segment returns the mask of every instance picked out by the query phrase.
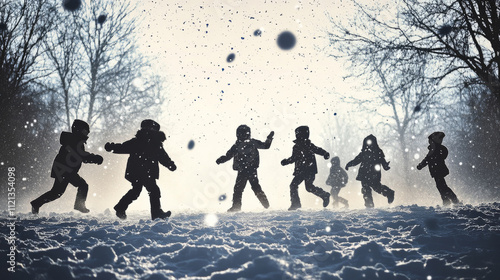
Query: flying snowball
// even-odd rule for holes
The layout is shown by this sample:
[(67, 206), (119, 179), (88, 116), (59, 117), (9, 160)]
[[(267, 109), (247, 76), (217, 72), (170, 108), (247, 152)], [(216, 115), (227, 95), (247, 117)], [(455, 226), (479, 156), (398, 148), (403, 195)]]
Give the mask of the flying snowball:
[(293, 48), (295, 46), (296, 42), (296, 38), (294, 34), (289, 31), (284, 31), (278, 36), (277, 41), (278, 46), (283, 50), (289, 50)]
[(446, 25), (442, 25), (438, 30), (438, 34), (442, 36), (444, 36), (450, 34), (453, 28), (452, 27), (452, 26), (445, 24)]
[(80, 9), (81, 5), (82, 5), (82, 1), (80, 0), (63, 0), (62, 3), (63, 8), (68, 11), (73, 12), (79, 9)]
[(253, 35), (256, 36), (261, 36), (262, 35), (262, 31), (259, 29), (258, 29), (254, 31)]
[(101, 25), (106, 21), (107, 17), (107, 15), (103, 14), (101, 14), (97, 19), (97, 23), (101, 24)]
[(195, 144), (196, 143), (192, 140), (190, 140), (188, 144), (188, 149), (190, 150), (194, 148)]
[(214, 214), (207, 214), (205, 217), (204, 221), (205, 225), (210, 226), (208, 227), (213, 227), (217, 224), (218, 220), (218, 217)]
[(230, 54), (229, 54), (226, 60), (226, 61), (230, 63), (231, 62), (235, 59), (235, 55), (236, 54), (232, 53)]
[(8, 27), (6, 23), (2, 22), (0, 22), (0, 32), (4, 32), (8, 30)]
[(223, 201), (226, 200), (227, 197), (226, 194), (223, 194), (219, 196), (219, 201)]

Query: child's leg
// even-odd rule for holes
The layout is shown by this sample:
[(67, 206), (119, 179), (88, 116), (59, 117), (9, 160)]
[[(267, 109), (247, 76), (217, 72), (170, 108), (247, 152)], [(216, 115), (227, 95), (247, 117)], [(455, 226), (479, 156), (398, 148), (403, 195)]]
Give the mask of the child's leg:
[(338, 194), (340, 190), (341, 189), (335, 186), (332, 186), (330, 194), (331, 194), (333, 202), (332, 201), (332, 205), (335, 207), (338, 207), (339, 198)]
[(362, 192), (365, 203), (365, 207), (368, 208), (373, 208), (374, 206), (373, 200), (372, 196), (371, 183), (370, 181), (362, 181), (362, 188), (361, 192)]
[(160, 190), (157, 184), (156, 185), (156, 180), (150, 180), (146, 182), (145, 181), (144, 185), (150, 197), (151, 212), (151, 216), (152, 220), (156, 219), (157, 218), (166, 218), (171, 215), (169, 210), (168, 212), (168, 216), (164, 216), (166, 213), (162, 210), (160, 201), (161, 193), (160, 195)]
[(301, 176), (299, 175), (295, 175), (290, 185), (290, 190), (291, 204), (291, 208), (290, 206), (289, 210), (294, 210), (301, 207), (301, 204), (300, 199), (298, 193), (298, 188), (299, 184), (305, 179)]
[(122, 197), (118, 203), (114, 208), (116, 211), (121, 212), (125, 212), (130, 204), (139, 197), (140, 194), (142, 190), (142, 182), (135, 182), (133, 183), (132, 184), (132, 189), (131, 189)]
[(70, 181), (66, 178), (61, 179), (63, 180), (59, 180), (56, 178), (54, 182), (53, 187), (48, 191), (36, 199), (31, 202), (32, 207), (34, 208), (33, 211), (37, 213), (39, 208), (46, 203), (50, 202), (62, 196), (62, 195), (65, 191), (69, 182)]
[(257, 170), (253, 171), (249, 175), (248, 179), (255, 194), (261, 203), (266, 209), (269, 207), (269, 203), (267, 198), (260, 185), (259, 182), (257, 174)]
[(392, 203), (394, 199), (394, 190), (391, 189), (385, 185), (383, 185), (379, 182), (373, 182), (372, 187), (373, 190), (378, 193), (388, 198), (388, 203)]
[(242, 194), (248, 180), (248, 174), (242, 171), (238, 171), (238, 175), (237, 176), (233, 194), (233, 201), (232, 199), (233, 204), (231, 208), (231, 211), (238, 211), (241, 209), (242, 201)]
[(347, 208), (349, 207), (348, 200), (343, 198), (339, 196), (338, 198), (338, 202), (342, 203)]
[(459, 201), (457, 197), (453, 191), (448, 187), (444, 177), (434, 177), (438, 191), (439, 191), (444, 205), (448, 205), (452, 202), (454, 203), (458, 203)]
[(75, 201), (74, 209), (78, 210), (85, 213), (89, 212), (85, 205), (86, 200), (88, 192), (88, 185), (84, 179), (80, 176), (76, 174), (70, 178), (69, 183), (78, 188), (77, 193)]
[(306, 190), (322, 198), (325, 196), (330, 196), (330, 194), (329, 194), (321, 188), (314, 186), (313, 181), (314, 183), (315, 175), (310, 175), (305, 178), (305, 182)]

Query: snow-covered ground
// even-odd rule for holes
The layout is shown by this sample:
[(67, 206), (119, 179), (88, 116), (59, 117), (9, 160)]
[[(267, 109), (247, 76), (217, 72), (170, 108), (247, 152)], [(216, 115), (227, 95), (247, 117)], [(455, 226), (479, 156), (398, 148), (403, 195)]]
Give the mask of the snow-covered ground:
[[(42, 213), (38, 218), (28, 214), (20, 214), (16, 223), (18, 248), (16, 258), (18, 263), (15, 274), (4, 269), (0, 274), (19, 279), (236, 279), (492, 279), (500, 278), (500, 202), (474, 206), (467, 205), (453, 208), (410, 206), (368, 210), (280, 211), (207, 214), (197, 213), (176, 213), (167, 221), (150, 221), (147, 212), (131, 212), (127, 221), (117, 220), (109, 210), (101, 214), (85, 215), (74, 213)], [(0, 216), (1, 234), (0, 260), (4, 260), (7, 253), (7, 212)]]

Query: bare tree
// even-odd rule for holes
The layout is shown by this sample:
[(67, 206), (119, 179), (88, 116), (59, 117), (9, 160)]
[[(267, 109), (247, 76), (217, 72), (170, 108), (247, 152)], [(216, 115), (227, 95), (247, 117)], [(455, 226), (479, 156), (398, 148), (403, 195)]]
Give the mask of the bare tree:
[[(48, 72), (41, 61), (44, 50), (42, 40), (52, 28), (55, 20), (53, 11), (55, 7), (51, 1), (43, 0), (27, 1), (1, 1), (0, 6), (0, 98), (2, 102), (0, 129), (4, 132), (0, 134), (0, 142), (5, 147), (2, 151), (2, 158), (11, 159), (16, 147), (23, 143), (27, 146), (31, 138), (36, 136), (38, 132), (36, 129), (27, 129), (37, 120), (33, 127), (37, 128), (43, 118), (38, 116), (38, 113), (44, 111), (44, 93), (38, 90), (36, 83), (46, 76)], [(36, 142), (40, 142), (39, 138)]]
[(500, 21), (499, 2), (492, 0), (485, 1), (465, 0), (434, 0), (430, 1), (410, 0), (396, 0), (391, 4), (397, 8), (391, 18), (381, 17), (383, 7), (368, 7), (353, 0), (359, 12), (359, 18), (348, 27), (331, 20), (335, 30), (329, 34), (334, 50), (333, 56), (347, 56), (357, 63), (366, 62), (366, 57), (374, 54), (392, 52), (392, 64), (419, 62), (424, 55), (428, 63), (436, 67), (432, 78), (442, 80), (453, 74), (473, 73), (496, 97), (500, 97), (500, 71), (498, 63), (500, 62)]
[(73, 118), (83, 118), (93, 127), (93, 131), (98, 131), (99, 139), (105, 139), (113, 131), (118, 131), (126, 127), (133, 121), (159, 113), (159, 107), (164, 101), (162, 90), (163, 81), (159, 76), (152, 73), (147, 58), (141, 55), (137, 48), (136, 28), (138, 19), (131, 14), (134, 9), (130, 2), (124, 1), (99, 0), (91, 2), (80, 10), (72, 13), (64, 12), (60, 15), (61, 24), (46, 41), (48, 57), (54, 70), (53, 77), (52, 89), (59, 97), (64, 108), (64, 122), (69, 126)]
[(431, 113), (438, 113), (430, 108), (436, 107), (436, 103), (439, 92), (434, 83), (426, 78), (425, 71), (427, 68), (424, 61), (421, 67), (404, 67), (401, 72), (396, 68), (391, 67), (387, 68), (384, 64), (384, 58), (373, 63), (373, 68), (376, 75), (377, 79), (371, 81), (373, 88), (378, 91), (380, 97), (378, 102), (380, 106), (389, 106), (391, 113), (386, 115), (382, 114), (383, 118), (392, 120), (392, 122), (384, 122), (390, 129), (389, 133), (395, 132), (397, 141), (396, 147), (402, 159), (403, 166), (399, 169), (405, 181), (407, 187), (412, 186), (409, 174), (410, 168), (410, 152), (415, 148), (410, 144), (412, 140), (426, 132), (434, 125), (431, 120)]
[[(42, 40), (54, 26), (55, 16), (53, 12), (55, 8), (53, 1), (48, 0), (0, 1), (0, 99), (2, 106), (0, 110), (0, 143), (2, 147), (0, 151), (1, 168), (8, 166), (16, 168), (16, 172), (26, 178), (26, 184), (34, 185), (40, 182), (40, 168), (49, 164), (45, 156), (48, 149), (54, 141), (53, 136), (54, 125), (48, 112), (50, 108), (46, 100), (48, 96), (39, 85), (49, 72), (46, 68), (43, 59), (44, 48)], [(16, 192), (20, 194), (18, 204), (25, 197), (21, 193), (32, 189), (17, 188)], [(0, 196), (5, 193), (7, 189), (3, 188), (0, 191)]]
[(47, 82), (46, 86), (57, 95), (63, 99), (64, 117), (64, 122), (70, 131), (73, 117), (78, 117), (71, 112), (74, 107), (74, 97), (78, 97), (72, 84), (78, 78), (77, 74), (82, 67), (79, 62), (81, 58), (80, 54), (81, 48), (77, 34), (74, 30), (73, 19), (72, 14), (65, 12), (58, 12), (59, 19), (58, 23), (50, 33), (46, 36), (44, 41), (48, 63), (52, 66), (49, 68), (53, 71), (54, 79), (54, 83)]
[[(459, 126), (447, 126), (453, 134), (458, 135), (457, 127), (472, 129), (464, 133), (464, 137), (455, 142), (467, 156), (476, 169), (484, 170), (488, 177), (492, 178), (499, 166), (498, 161), (500, 146), (493, 136), (500, 128), (500, 2), (493, 0), (480, 1), (470, 0), (395, 0), (383, 5), (371, 6), (352, 0), (358, 12), (356, 17), (347, 22), (331, 19), (333, 28), (329, 35), (332, 48), (331, 56), (347, 58), (355, 76), (369, 79), (378, 75), (377, 66), (387, 70), (384, 74), (394, 72), (400, 77), (394, 76), (389, 80), (405, 80), (403, 73), (404, 68), (411, 73), (418, 73), (418, 68), (425, 68), (425, 72), (421, 72), (422, 82), (435, 85), (435, 92), (441, 97), (441, 101), (451, 99), (466, 105), (468, 109), (461, 112), (474, 114), (473, 118), (464, 117), (455, 119), (466, 123)], [(453, 108), (460, 108), (460, 104), (446, 108), (447, 113)], [(399, 127), (404, 129), (404, 120)], [(419, 105), (425, 112), (426, 106)], [(478, 155), (484, 158), (478, 161)], [(459, 95), (464, 98), (455, 98)]]

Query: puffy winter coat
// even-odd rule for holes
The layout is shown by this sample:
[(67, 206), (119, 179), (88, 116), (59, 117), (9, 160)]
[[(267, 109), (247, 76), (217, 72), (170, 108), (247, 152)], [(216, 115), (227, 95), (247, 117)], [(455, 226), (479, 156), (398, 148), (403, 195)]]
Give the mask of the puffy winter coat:
[(371, 134), (364, 139), (362, 151), (351, 161), (346, 165), (346, 170), (348, 167), (355, 166), (361, 164), (356, 180), (361, 181), (381, 181), (381, 169), (389, 170), (389, 163), (385, 160), (385, 156), (382, 150), (379, 148), (376, 137)]
[(448, 155), (448, 150), (445, 146), (435, 143), (433, 149), (430, 144), (428, 147), (429, 151), (426, 156), (418, 166), (419, 170), (428, 165), (430, 173), (432, 177), (444, 177), (449, 174), (449, 170), (445, 164), (445, 160)]
[(314, 175), (318, 172), (317, 168), (317, 164), (315, 154), (324, 156), (330, 155), (325, 150), (321, 148), (316, 146), (308, 139), (298, 139), (294, 140), (295, 145), (293, 147), (292, 156), (289, 158), (282, 161), (283, 165), (295, 163), (295, 166), (293, 175), (298, 176)]
[(239, 171), (250, 170), (254, 170), (258, 168), (260, 163), (259, 153), (258, 149), (268, 149), (271, 145), (272, 141), (272, 137), (268, 137), (265, 142), (251, 138), (246, 140), (237, 140), (235, 144), (228, 150), (226, 154), (218, 159), (218, 162), (221, 163), (228, 161), (232, 158), (234, 158), (233, 163), (233, 169)]
[(102, 163), (103, 159), (100, 155), (93, 154), (85, 151), (85, 144), (88, 137), (80, 134), (76, 134), (69, 132), (62, 132), (60, 136), (60, 144), (62, 145), (53, 163), (51, 173), (52, 178), (61, 178), (71, 174), (77, 174), (83, 163)]
[(112, 143), (106, 148), (113, 151), (113, 153), (122, 154), (130, 154), (128, 159), (125, 178), (131, 182), (141, 181), (155, 179), (159, 179), (159, 168), (158, 163), (160, 163), (173, 172), (176, 168), (175, 163), (170, 158), (163, 147), (163, 143), (166, 139), (165, 135), (162, 131), (144, 130), (139, 130), (136, 135), (136, 137), (121, 144)]
[(340, 162), (336, 156), (332, 161), (332, 166), (331, 166), (329, 175), (326, 181), (326, 185), (328, 185), (334, 187), (341, 187), (339, 188), (345, 187), (348, 181), (348, 176), (346, 171), (340, 166)]

